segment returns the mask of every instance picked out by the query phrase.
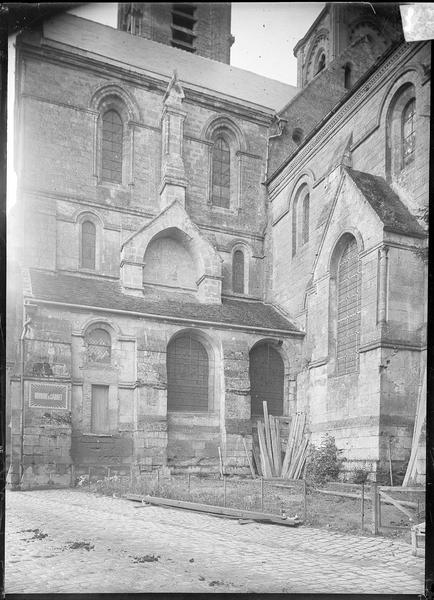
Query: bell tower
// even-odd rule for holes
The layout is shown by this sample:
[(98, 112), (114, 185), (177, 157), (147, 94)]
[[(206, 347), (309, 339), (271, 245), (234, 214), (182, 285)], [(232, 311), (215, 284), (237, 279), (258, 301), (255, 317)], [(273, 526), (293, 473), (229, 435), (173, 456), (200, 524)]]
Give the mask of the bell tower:
[(118, 28), (136, 35), (220, 62), (230, 64), (230, 49), (235, 39), (230, 33), (231, 23), (231, 3), (154, 3), (134, 2), (132, 3), (120, 3), (118, 11)]

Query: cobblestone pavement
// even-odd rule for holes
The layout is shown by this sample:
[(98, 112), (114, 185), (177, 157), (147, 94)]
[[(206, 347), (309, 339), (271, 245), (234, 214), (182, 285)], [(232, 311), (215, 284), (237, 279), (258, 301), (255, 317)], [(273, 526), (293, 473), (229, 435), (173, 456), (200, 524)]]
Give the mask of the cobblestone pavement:
[(214, 592), (355, 593), (423, 593), (424, 559), (412, 557), (410, 545), (398, 540), (349, 535), (301, 526), (297, 528), (255, 523), (241, 525), (238, 521), (173, 509), (145, 506), (122, 499), (91, 495), (77, 490), (46, 490), (27, 492), (8, 492), (6, 520), (6, 593), (189, 592)]

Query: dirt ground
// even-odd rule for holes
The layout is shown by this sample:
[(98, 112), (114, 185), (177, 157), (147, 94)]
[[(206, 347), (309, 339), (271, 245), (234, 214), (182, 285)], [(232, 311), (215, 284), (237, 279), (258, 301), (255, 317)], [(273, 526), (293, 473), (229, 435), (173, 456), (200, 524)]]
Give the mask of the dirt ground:
[[(127, 493), (141, 494), (235, 508), (258, 511), (280, 515), (284, 513), (289, 517), (297, 515), (306, 525), (346, 533), (372, 535), (372, 503), (369, 499), (370, 493), (369, 486), (365, 490), (364, 517), (363, 530), (361, 520), (361, 500), (357, 499), (326, 495), (307, 487), (304, 494), (305, 483), (301, 480), (284, 482), (232, 477), (227, 477), (225, 482), (217, 477), (179, 476), (165, 477), (153, 474), (145, 474), (131, 482), (128, 478), (111, 477), (91, 478), (91, 483), (85, 481), (78, 487), (81, 491), (111, 496), (121, 496)], [(381, 503), (381, 535), (400, 539), (410, 544), (410, 528), (414, 524), (422, 521), (424, 517), (422, 500), (419, 518), (413, 509), (414, 519), (411, 523), (406, 515), (393, 506)], [(347, 487), (337, 484), (331, 484), (325, 489), (331, 489), (361, 494), (361, 486)], [(417, 498), (423, 499), (420, 493)], [(410, 499), (416, 500), (416, 496)]]

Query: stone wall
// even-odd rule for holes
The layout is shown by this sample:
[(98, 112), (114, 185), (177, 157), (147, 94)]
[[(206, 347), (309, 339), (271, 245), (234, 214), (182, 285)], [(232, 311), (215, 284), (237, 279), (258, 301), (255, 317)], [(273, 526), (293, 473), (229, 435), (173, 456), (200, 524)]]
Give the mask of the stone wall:
[[(348, 100), (311, 140), (301, 147), (290, 162), (270, 183), (269, 191), (272, 208), (270, 227), (274, 300), (281, 305), (306, 332), (302, 361), (304, 371), (298, 375), (297, 402), (300, 407), (308, 403), (314, 441), (319, 441), (324, 432), (332, 433), (347, 458), (345, 469), (350, 472), (357, 464), (371, 469), (384, 468), (388, 460), (388, 439), (392, 436), (392, 461), (397, 472), (409, 457), (419, 381), (420, 359), (426, 325), (426, 273), (420, 250), (425, 243), (416, 234), (395, 231), (383, 223), (370, 203), (351, 182), (343, 165), (387, 179), (386, 165), (387, 109), (395, 93), (406, 83), (414, 85), (418, 109), (416, 121), (416, 153), (404, 186), (401, 179), (390, 179), (390, 185), (408, 211), (423, 226), (420, 216), (428, 201), (427, 171), (428, 137), (425, 133), (425, 113), (429, 92), (428, 79), (419, 65), (428, 60), (428, 45), (399, 47), (363, 87)], [(339, 238), (345, 231), (355, 236), (358, 244), (361, 267), (361, 318), (359, 367), (356, 373), (335, 377), (332, 324), (332, 256)], [(309, 240), (292, 255), (292, 216), (294, 197), (302, 184), (307, 185), (310, 193)], [(385, 264), (387, 283), (381, 284), (381, 270)]]

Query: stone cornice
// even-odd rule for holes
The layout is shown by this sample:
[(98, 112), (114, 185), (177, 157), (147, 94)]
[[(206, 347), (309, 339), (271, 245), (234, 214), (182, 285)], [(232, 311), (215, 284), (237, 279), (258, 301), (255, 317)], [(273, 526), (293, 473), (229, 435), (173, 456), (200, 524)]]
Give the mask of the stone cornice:
[[(74, 196), (70, 194), (63, 194), (59, 192), (53, 192), (36, 188), (23, 188), (21, 191), (26, 194), (44, 199), (53, 199), (62, 202), (68, 202), (94, 208), (103, 211), (111, 211), (149, 219), (154, 219), (159, 213), (146, 212), (136, 208), (127, 208), (116, 206), (103, 204), (91, 201), (84, 197)], [(192, 219), (196, 226), (201, 230), (206, 230), (221, 233), (226, 235), (235, 236), (252, 240), (263, 242), (265, 236), (258, 234), (250, 233), (240, 230), (198, 223)], [(128, 228), (122, 227), (123, 231)]]
[[(99, 58), (84, 54), (82, 50), (71, 51), (58, 42), (44, 40), (42, 47), (37, 47), (21, 41), (18, 48), (22, 56), (31, 57), (60, 65), (66, 65), (101, 76), (101, 74), (119, 79), (133, 86), (164, 96), (170, 78), (165, 76), (158, 77), (150, 72), (137, 68), (138, 71), (126, 70), (125, 66), (104, 62)], [(181, 82), (185, 93), (185, 103), (191, 103), (213, 109), (217, 108), (265, 126), (269, 126), (275, 113), (273, 109), (257, 105), (247, 106), (248, 101), (234, 102), (228, 97), (219, 96), (217, 92), (195, 89), (185, 82)]]

